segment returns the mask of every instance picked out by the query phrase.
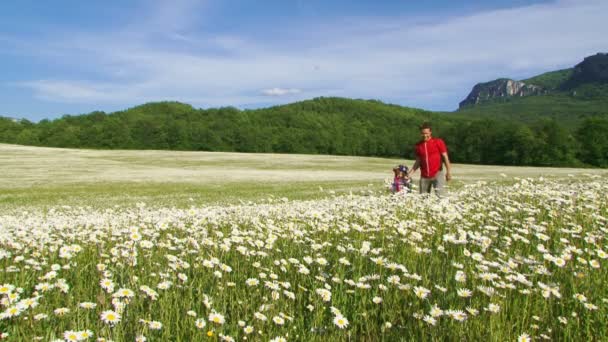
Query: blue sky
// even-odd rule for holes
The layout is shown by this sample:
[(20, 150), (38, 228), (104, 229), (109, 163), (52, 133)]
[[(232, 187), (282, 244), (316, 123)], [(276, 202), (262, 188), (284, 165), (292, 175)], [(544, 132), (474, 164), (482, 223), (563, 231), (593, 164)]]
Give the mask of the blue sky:
[(266, 1), (221, 0), (44, 1), (0, 1), (0, 115), (37, 121), (44, 118), (56, 118), (64, 114), (80, 114), (98, 110), (112, 112), (152, 101), (171, 100), (186, 102), (201, 108), (224, 106), (255, 108), (324, 96), (377, 99), (385, 102), (434, 110), (455, 110), (474, 84), (500, 77), (523, 79), (544, 72), (572, 66), (591, 54), (607, 51), (608, 27), (605, 23), (608, 0), (516, 1), (362, 1), (272, 0)]

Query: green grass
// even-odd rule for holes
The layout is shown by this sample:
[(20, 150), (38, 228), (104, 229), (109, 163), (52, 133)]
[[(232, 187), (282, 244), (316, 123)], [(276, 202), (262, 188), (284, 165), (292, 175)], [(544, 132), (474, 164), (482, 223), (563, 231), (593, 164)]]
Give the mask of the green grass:
[[(391, 167), (404, 161), (392, 159), (321, 156), (152, 151), (102, 151), (37, 148), (0, 144), (0, 159), (4, 176), (0, 181), (0, 286), (11, 285), (19, 298), (9, 302), (7, 294), (0, 294), (4, 314), (20, 300), (33, 299), (38, 305), (23, 310), (18, 316), (0, 318), (0, 333), (7, 333), (9, 341), (62, 338), (63, 332), (91, 330), (94, 337), (132, 342), (140, 333), (152, 341), (216, 341), (221, 333), (241, 340), (245, 335), (239, 320), (255, 329), (249, 340), (269, 340), (280, 335), (294, 341), (381, 341), (453, 341), (472, 340), (513, 341), (525, 333), (540, 339), (542, 334), (555, 340), (607, 340), (606, 320), (608, 296), (606, 259), (599, 252), (608, 250), (605, 226), (608, 209), (604, 198), (607, 190), (607, 170), (454, 165), (448, 201), (421, 200), (416, 196), (389, 196), (383, 182), (391, 176)], [(113, 327), (100, 320), (103, 311), (116, 309), (116, 293), (120, 287), (134, 291), (134, 298), (120, 301), (125, 307), (121, 321)], [(424, 321), (435, 305), (442, 310), (462, 310), (468, 317), (462, 323), (442, 314), (434, 326)], [(227, 318), (222, 326), (208, 321), (205, 329), (197, 329), (189, 310), (207, 321), (214, 310)], [(337, 308), (350, 323), (344, 330), (333, 323)], [(556, 289), (561, 297), (545, 297), (541, 283)], [(116, 288), (106, 292), (99, 284), (102, 279), (111, 279)], [(574, 295), (583, 294), (597, 309), (588, 309)], [(159, 294), (154, 301), (140, 289), (147, 285)], [(456, 293), (461, 287), (473, 290), (473, 297), (463, 298)], [(495, 273), (500, 279), (493, 282), (480, 278), (483, 272)], [(323, 302), (318, 289), (331, 290), (331, 300)], [(428, 298), (417, 297), (416, 286), (430, 290)], [(146, 320), (162, 322), (161, 330), (149, 329)], [(492, 287), (496, 295), (484, 295), (478, 286)], [(83, 301), (96, 303), (94, 310), (79, 307)], [(566, 265), (559, 267), (552, 258), (567, 257)], [(497, 314), (487, 311), (491, 303), (501, 306)], [(277, 281), (278, 290), (269, 288), (264, 281)], [(284, 317), (284, 326), (273, 323), (273, 317)], [(157, 287), (167, 280), (172, 284), (166, 291)], [(260, 285), (247, 286), (249, 278), (259, 279)], [(70, 310), (65, 316), (54, 313), (62, 307)], [(269, 321), (261, 322), (254, 314), (263, 313)], [(465, 272), (467, 279), (457, 280), (457, 271)], [(401, 278), (394, 285), (388, 278), (396, 274)], [(519, 273), (530, 285), (514, 280)], [(47, 282), (54, 288), (46, 291), (40, 287)], [(451, 241), (465, 236), (466, 244)]]
[(254, 183), (242, 182), (211, 184), (174, 183), (170, 184), (162, 183), (130, 183), (126, 182), (112, 183), (80, 183), (72, 185), (38, 186), (30, 188), (18, 188), (4, 189), (0, 194), (0, 208), (35, 208), (46, 209), (63, 206), (111, 207), (116, 206), (134, 206), (138, 203), (144, 203), (155, 206), (166, 207), (186, 208), (195, 205), (216, 204), (227, 205), (253, 201), (265, 201), (272, 199), (288, 198), (292, 200), (309, 199), (316, 199), (326, 197), (330, 194), (337, 195), (353, 192), (358, 193), (370, 190), (377, 191), (383, 189), (383, 184), (378, 182), (374, 184), (359, 181), (343, 182), (334, 181), (330, 182), (317, 181), (313, 183), (309, 182), (276, 183), (268, 182), (258, 182)]
[[(317, 199), (341, 194), (385, 190), (385, 182), (392, 177), (391, 168), (399, 164), (412, 165), (412, 161), (393, 159), (312, 155), (252, 154), (202, 152), (150, 151), (113, 151), (43, 148), (0, 144), (0, 162), (2, 166), (2, 176), (0, 180), (0, 210), (21, 210), (25, 208), (48, 208), (60, 206), (89, 206), (94, 207), (133, 206), (141, 202), (156, 206), (181, 208), (206, 204), (231, 204), (285, 197), (291, 199)], [(451, 188), (456, 189), (479, 180), (505, 180), (515, 177), (523, 177), (579, 175), (584, 173), (605, 174), (603, 170), (560, 168), (529, 168), (463, 165), (455, 164), (453, 168), (454, 181), (449, 184)]]
[[(220, 333), (241, 340), (245, 335), (239, 321), (254, 328), (253, 340), (269, 340), (280, 335), (294, 341), (382, 341), (458, 341), (467, 340), (514, 341), (524, 332), (538, 339), (543, 335), (554, 340), (605, 340), (608, 336), (606, 320), (608, 296), (606, 259), (597, 251), (606, 249), (605, 225), (608, 209), (603, 198), (608, 185), (605, 178), (585, 176), (567, 183), (561, 178), (549, 180), (521, 180), (510, 186), (467, 184), (449, 201), (424, 201), (412, 196), (348, 196), (305, 202), (262, 204), (223, 208), (196, 207), (186, 210), (163, 208), (116, 208), (112, 211), (69, 209), (23, 213), (3, 218), (4, 232), (0, 236), (0, 247), (12, 256), (0, 258), (0, 283), (21, 288), (20, 299), (34, 298), (39, 305), (26, 309), (18, 316), (0, 320), (0, 332), (7, 332), (12, 341), (55, 338), (70, 330), (91, 330), (95, 337), (131, 342), (140, 333), (150, 340), (173, 341), (195, 341), (216, 340)], [(123, 302), (122, 320), (113, 327), (100, 321), (101, 312), (113, 309), (112, 302), (121, 287), (134, 291), (135, 297)], [(436, 306), (443, 311), (462, 310), (468, 316), (462, 323), (444, 314), (432, 325), (422, 320)], [(189, 309), (205, 320), (215, 311), (225, 316), (226, 324), (208, 323), (203, 330), (196, 329)], [(349, 326), (341, 330), (333, 322), (336, 308), (349, 320)], [(35, 291), (43, 283), (69, 285), (62, 293), (61, 287)], [(139, 289), (143, 285), (153, 288), (159, 295), (153, 300)], [(115, 285), (114, 290), (104, 291), (98, 282), (109, 278)], [(431, 292), (426, 299), (416, 296), (415, 287), (423, 287)], [(150, 330), (144, 320), (162, 322), (161, 330)], [(316, 290), (331, 289), (331, 299), (325, 302)], [(456, 295), (459, 288), (472, 289), (473, 295), (467, 298)], [(81, 302), (94, 302), (98, 307), (89, 310), (78, 307)], [(499, 277), (493, 282), (480, 278), (485, 271)], [(556, 289), (546, 299), (541, 283)], [(494, 289), (494, 295), (485, 295), (478, 286)], [(283, 325), (274, 324), (273, 317), (287, 317)], [(562, 267), (549, 258), (568, 258)], [(253, 287), (245, 284), (252, 277), (261, 282)], [(491, 303), (500, 306), (497, 313), (488, 312)], [(60, 307), (71, 311), (61, 316), (54, 313)], [(158, 285), (169, 280), (172, 285), (164, 291)], [(263, 313), (269, 321), (256, 320), (255, 313)], [(458, 270), (466, 273), (466, 279), (456, 279)], [(394, 274), (400, 277), (395, 284), (387, 280)], [(586, 297), (584, 303), (573, 297), (578, 293)], [(275, 280), (276, 291), (264, 284)], [(40, 313), (49, 316), (41, 320), (33, 320)], [(597, 309), (586, 309), (583, 303), (593, 304)], [(463, 236), (467, 244), (452, 241)], [(519, 276), (530, 284), (514, 280)], [(540, 243), (548, 250), (539, 250)], [(383, 301), (374, 303), (375, 296)]]

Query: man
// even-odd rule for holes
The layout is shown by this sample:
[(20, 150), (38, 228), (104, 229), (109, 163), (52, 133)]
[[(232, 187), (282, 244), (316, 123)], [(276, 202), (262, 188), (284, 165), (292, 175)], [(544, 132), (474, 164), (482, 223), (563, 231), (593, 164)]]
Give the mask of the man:
[[(432, 137), (432, 131), (430, 123), (423, 123), (420, 127), (420, 132), (422, 140), (415, 145), (415, 149), (416, 161), (406, 176), (410, 177), (419, 167), (421, 170), (421, 176), (419, 186), (419, 190), (421, 194), (427, 193), (431, 193), (431, 188), (435, 188), (435, 194), (439, 197), (443, 196), (444, 179), (447, 181), (451, 180), (451, 167), (445, 143), (442, 139)], [(445, 176), (443, 172), (443, 164), (445, 164)]]

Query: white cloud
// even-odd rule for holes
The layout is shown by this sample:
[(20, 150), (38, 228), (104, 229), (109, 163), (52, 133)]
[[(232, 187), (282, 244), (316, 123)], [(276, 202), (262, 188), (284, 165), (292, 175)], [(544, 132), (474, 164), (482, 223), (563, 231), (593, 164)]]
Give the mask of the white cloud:
[(293, 94), (297, 94), (301, 92), (301, 90), (297, 89), (289, 88), (291, 89), (277, 88), (273, 88), (269, 89), (262, 90), (262, 94), (269, 96), (281, 96)]
[[(527, 77), (539, 72), (572, 66), (586, 56), (606, 49), (605, 38), (608, 34), (605, 16), (608, 11), (608, 1), (568, 1), (486, 12), (439, 21), (426, 21), (413, 24), (408, 18), (358, 19), (351, 31), (341, 22), (338, 26), (323, 25), (323, 32), (306, 32), (319, 39), (300, 43), (294, 37), (311, 28), (303, 27), (284, 41), (255, 40), (247, 35), (206, 34), (197, 39), (195, 34), (175, 33), (186, 26), (178, 25), (181, 15), (186, 23), (195, 20), (189, 8), (199, 3), (186, 0), (183, 11), (176, 11), (170, 16), (175, 25), (166, 24), (172, 44), (165, 44), (154, 39), (153, 29), (145, 26), (107, 33), (71, 35), (69, 42), (56, 39), (54, 45), (35, 44), (38, 49), (50, 49), (75, 68), (99, 75), (103, 82), (76, 79), (34, 80), (22, 83), (42, 98), (62, 102), (133, 103), (165, 99), (188, 101), (196, 106), (238, 105), (268, 102), (268, 97), (298, 99), (320, 96), (340, 96), (370, 98), (432, 109), (449, 106), (454, 109), (474, 84), (500, 77)], [(275, 88), (279, 83), (286, 88)]]

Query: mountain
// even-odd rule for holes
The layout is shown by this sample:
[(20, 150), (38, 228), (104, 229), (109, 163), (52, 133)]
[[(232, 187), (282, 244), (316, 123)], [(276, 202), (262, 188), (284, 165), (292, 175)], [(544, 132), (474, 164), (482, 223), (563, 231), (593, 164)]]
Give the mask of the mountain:
[(500, 79), (475, 85), (470, 93), (460, 104), (455, 116), (473, 118), (491, 118), (524, 122), (532, 122), (544, 117), (551, 118), (559, 121), (571, 128), (576, 128), (583, 118), (599, 115), (608, 115), (608, 53), (599, 53), (588, 57), (572, 68), (548, 72), (534, 77), (519, 81), (508, 79)]
[(459, 104), (459, 108), (461, 108), (472, 105), (476, 105), (497, 98), (520, 96), (540, 95), (545, 94), (548, 92), (545, 88), (535, 85), (525, 83), (521, 81), (517, 81), (510, 79), (502, 78), (496, 80), (475, 85), (470, 94)]

